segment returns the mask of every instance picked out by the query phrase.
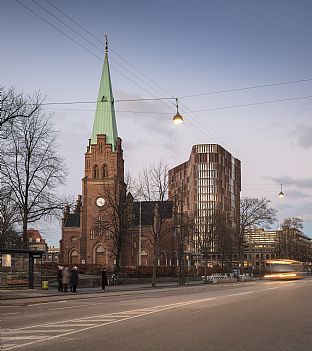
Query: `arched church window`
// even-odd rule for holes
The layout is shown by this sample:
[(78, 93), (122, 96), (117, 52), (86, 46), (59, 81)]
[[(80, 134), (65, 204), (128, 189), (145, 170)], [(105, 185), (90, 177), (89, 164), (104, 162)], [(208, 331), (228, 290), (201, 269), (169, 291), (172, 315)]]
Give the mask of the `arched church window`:
[(99, 170), (97, 165), (94, 165), (93, 170), (93, 178), (95, 179), (99, 178)]
[(102, 178), (107, 178), (108, 176), (108, 168), (106, 164), (102, 166)]

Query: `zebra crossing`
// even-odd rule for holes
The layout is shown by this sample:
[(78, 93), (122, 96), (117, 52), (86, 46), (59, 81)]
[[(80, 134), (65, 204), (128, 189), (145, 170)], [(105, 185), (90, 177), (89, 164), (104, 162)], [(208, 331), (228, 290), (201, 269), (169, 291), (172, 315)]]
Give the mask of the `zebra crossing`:
[(155, 313), (174, 308), (185, 306), (191, 304), (203, 302), (214, 299), (212, 298), (203, 299), (190, 301), (157, 306), (128, 311), (117, 312), (108, 314), (99, 315), (50, 323), (46, 323), (22, 328), (12, 329), (1, 329), (0, 334), (0, 338), (1, 342), (0, 347), (0, 351), (6, 351), (21, 348), (32, 345), (55, 339), (65, 339), (72, 334), (107, 325), (109, 325)]

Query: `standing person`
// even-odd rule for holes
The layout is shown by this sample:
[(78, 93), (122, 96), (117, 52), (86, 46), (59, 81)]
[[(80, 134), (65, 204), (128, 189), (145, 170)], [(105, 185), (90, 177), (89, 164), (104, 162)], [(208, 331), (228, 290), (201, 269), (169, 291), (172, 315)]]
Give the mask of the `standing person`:
[(108, 283), (108, 281), (105, 266), (102, 271), (102, 290), (105, 290), (105, 287)]
[(68, 285), (70, 281), (70, 272), (68, 267), (65, 267), (63, 271), (62, 279), (63, 291), (66, 292), (67, 292)]
[(58, 266), (58, 291), (61, 292), (63, 291), (63, 286), (62, 282), (63, 270), (64, 267), (60, 266)]
[(77, 293), (77, 292), (76, 288), (77, 290), (78, 280), (78, 267), (76, 266), (74, 266), (71, 271), (71, 282), (72, 292)]

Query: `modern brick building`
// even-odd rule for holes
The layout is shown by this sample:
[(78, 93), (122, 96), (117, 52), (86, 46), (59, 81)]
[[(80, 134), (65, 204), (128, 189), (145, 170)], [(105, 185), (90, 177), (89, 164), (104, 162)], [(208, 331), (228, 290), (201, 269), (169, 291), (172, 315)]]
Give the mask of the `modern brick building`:
[[(190, 254), (196, 256), (200, 256), (199, 240), (207, 226), (207, 222), (218, 211), (230, 216), (233, 222), (239, 221), (240, 205), (241, 177), (241, 165), (240, 161), (232, 156), (229, 152), (219, 145), (215, 144), (198, 144), (200, 145), (193, 145), (189, 160), (169, 170), (169, 198), (173, 199), (177, 197), (182, 198), (183, 208), (183, 212), (194, 218), (194, 230), (192, 243), (190, 243)], [(213, 255), (214, 247), (214, 243), (211, 241), (211, 254)]]

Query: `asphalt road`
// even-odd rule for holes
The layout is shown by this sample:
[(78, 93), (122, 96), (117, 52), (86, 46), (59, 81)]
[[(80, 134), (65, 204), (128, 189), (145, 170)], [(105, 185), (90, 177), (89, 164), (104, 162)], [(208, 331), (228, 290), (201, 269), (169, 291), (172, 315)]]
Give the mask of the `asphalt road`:
[(261, 350), (308, 351), (312, 350), (312, 279), (306, 279), (299, 281), (242, 283), (222, 285), (209, 285), (169, 288), (121, 294), (117, 296), (110, 296), (105, 293), (82, 299), (53, 301), (46, 300), (34, 302), (29, 299), (27, 306), (2, 306), (1, 350), (62, 351), (128, 351), (141, 350), (156, 351), (160, 350), (211, 351)]

